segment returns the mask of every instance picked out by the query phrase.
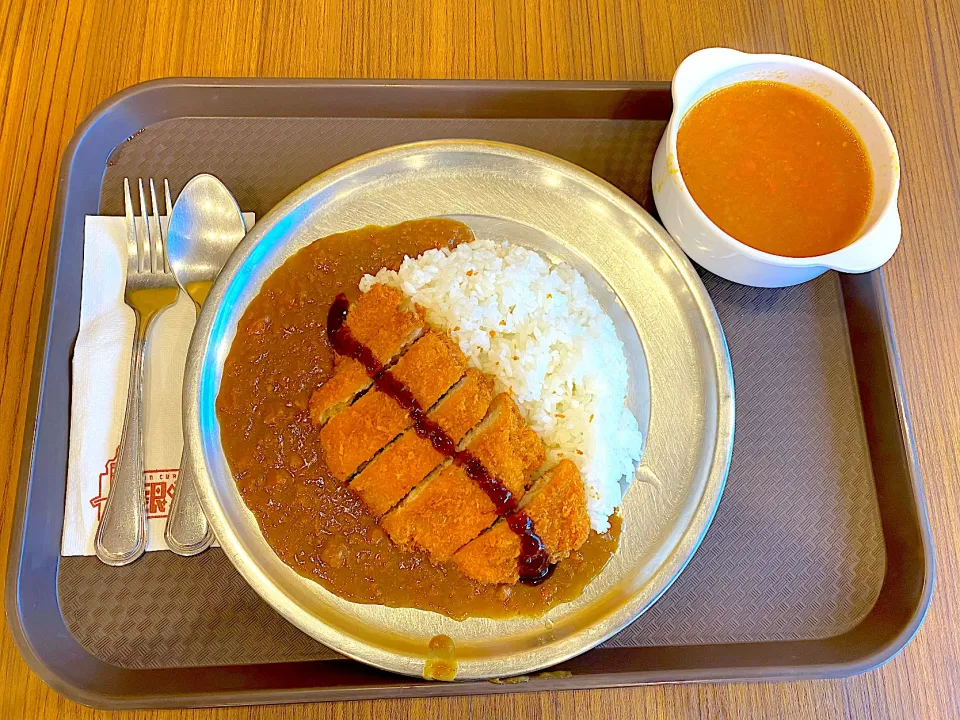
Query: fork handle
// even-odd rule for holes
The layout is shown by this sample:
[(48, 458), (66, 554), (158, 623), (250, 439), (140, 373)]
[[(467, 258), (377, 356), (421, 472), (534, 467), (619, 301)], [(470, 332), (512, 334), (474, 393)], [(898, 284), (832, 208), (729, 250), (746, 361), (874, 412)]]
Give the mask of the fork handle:
[(144, 318), (135, 310), (135, 325), (130, 374), (119, 454), (114, 471), (109, 493), (95, 539), (96, 554), (106, 565), (119, 566), (131, 563), (144, 553), (146, 545), (147, 513), (145, 497), (141, 412), (142, 408), (143, 356), (150, 317)]
[(181, 457), (179, 473), (165, 528), (165, 539), (169, 549), (181, 556), (190, 556), (198, 554), (210, 546), (213, 539), (213, 534), (201, 506), (192, 468), (187, 458), (186, 447)]

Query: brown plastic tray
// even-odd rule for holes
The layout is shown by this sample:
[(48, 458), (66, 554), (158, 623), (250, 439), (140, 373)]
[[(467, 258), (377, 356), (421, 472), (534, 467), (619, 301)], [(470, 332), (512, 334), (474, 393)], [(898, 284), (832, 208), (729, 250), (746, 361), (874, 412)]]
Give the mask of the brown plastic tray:
[(672, 104), (666, 83), (376, 82), (167, 80), (136, 86), (101, 105), (78, 130), (63, 159), (28, 416), (37, 418), (26, 433), (6, 586), (7, 620), (28, 663), (52, 688), (82, 703), (107, 707), (156, 707), (536, 691), (686, 681), (836, 677), (867, 671), (894, 656), (914, 636), (929, 603), (933, 580), (933, 557), (881, 272), (843, 278), (832, 273), (797, 288), (770, 290), (741, 287), (702, 272), (726, 332), (735, 374), (737, 405), (736, 443), (727, 487), (712, 527), (687, 569), (649, 611), (605, 645), (558, 667), (571, 675), (507, 685), (479, 682), (445, 684), (414, 681), (343, 659), (286, 623), (247, 586), (218, 549), (190, 559), (152, 552), (128, 568), (106, 568), (95, 558), (59, 557), (66, 478), (71, 352), (78, 324), (84, 214), (121, 214), (122, 177), (167, 177), (176, 191), (196, 172), (214, 172), (232, 189), (243, 209), (262, 215), (296, 186), (341, 161), (370, 150), (408, 141), (448, 137), (487, 138), (527, 145), (565, 158), (601, 175), (652, 211), (649, 180), (652, 157)]

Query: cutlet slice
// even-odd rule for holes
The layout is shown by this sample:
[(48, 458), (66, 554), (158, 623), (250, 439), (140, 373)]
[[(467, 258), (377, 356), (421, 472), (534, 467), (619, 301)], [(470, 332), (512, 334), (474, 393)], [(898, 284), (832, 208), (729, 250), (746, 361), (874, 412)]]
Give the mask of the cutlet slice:
[(463, 443), (470, 454), (480, 461), (489, 474), (501, 481), (519, 501), (531, 473), (542, 465), (545, 459), (545, 449), (539, 436), (527, 425), (516, 403), (509, 393), (500, 393), (494, 398), (488, 415), (481, 424), (468, 434)]
[[(388, 446), (353, 479), (351, 486), (360, 496), (373, 514), (378, 518), (392, 508), (446, 458), (436, 450), (429, 439), (419, 436), (414, 429), (409, 429), (398, 439)], [(428, 415), (456, 444), (472, 428), (483, 419), (493, 398), (493, 380), (472, 367)]]
[(381, 520), (382, 526), (394, 542), (403, 547), (414, 545), (427, 550), (434, 561), (445, 560), (496, 520), (497, 512), (493, 503), (482, 489), (466, 473), (461, 466), (452, 463), (436, 470), (414, 490), (400, 506)]
[(360, 362), (350, 358), (343, 358), (332, 377), (314, 391), (309, 402), (311, 421), (315, 427), (322, 427), (326, 422), (352, 402), (354, 398), (369, 387), (373, 382), (366, 369)]
[(494, 396), (494, 380), (480, 371), (470, 367), (466, 372), (463, 378), (443, 400), (430, 412), (429, 417), (433, 420), (457, 443), (486, 416)]
[[(565, 459), (538, 479), (520, 504), (520, 508), (532, 521), (535, 532), (550, 555), (550, 562), (556, 563), (581, 547), (587, 538), (590, 528), (583, 483), (578, 469), (572, 461)], [(453, 560), (465, 575), (480, 582), (490, 584), (512, 584), (518, 581), (521, 540), (504, 519), (499, 522), (455, 553)]]
[(571, 552), (580, 548), (586, 540), (590, 529), (590, 522), (586, 503), (585, 488), (578, 468), (570, 459), (564, 459), (538, 479), (520, 504), (520, 508), (532, 521), (536, 533), (550, 554), (552, 562), (556, 562), (568, 556)]
[[(375, 285), (369, 292), (365, 293), (352, 305), (345, 322), (353, 337), (361, 344), (369, 348), (376, 359), (384, 366), (388, 366), (414, 342), (425, 330), (424, 320), (418, 313), (405, 311), (400, 307), (404, 297), (400, 290), (382, 285)], [(314, 391), (310, 399), (311, 420), (316, 427), (322, 427), (328, 420), (347, 406), (361, 393), (371, 386), (372, 380), (363, 364), (352, 358), (340, 356), (336, 369), (332, 377)]]
[[(341, 480), (346, 480), (385, 446), (412, 424), (412, 417), (392, 396), (375, 388), (331, 418), (320, 431), (320, 439), (328, 468)], [(466, 370), (467, 360), (456, 344), (442, 333), (428, 332), (413, 344), (388, 373), (405, 387), (422, 408), (429, 408), (457, 382)]]
[(356, 341), (370, 350), (376, 359), (383, 365), (388, 365), (399, 352), (422, 334), (425, 328), (425, 320), (419, 312), (401, 309), (406, 297), (399, 289), (377, 283), (367, 292), (362, 294), (352, 305), (344, 323)]
[(519, 579), (519, 560), (521, 548), (521, 539), (509, 526), (505, 520), (500, 519), (490, 528), (458, 550), (453, 556), (453, 561), (463, 574), (472, 579), (485, 584), (515, 584)]
[(418, 340), (389, 372), (393, 377), (409, 390), (421, 408), (425, 410), (433, 406), (464, 374), (467, 369), (467, 359), (457, 344), (444, 333), (430, 331)]
[[(402, 546), (415, 545), (429, 552), (434, 561), (444, 561), (498, 518), (497, 507), (475, 480), (459, 464), (451, 464), (432, 474), (410, 493), (398, 507), (383, 518), (382, 525), (393, 541)], [(540, 438), (526, 425), (515, 403), (507, 393), (501, 393), (493, 399), (488, 416), (460, 442), (471, 455), (479, 460), (489, 474), (503, 484), (517, 501), (522, 497), (530, 471), (543, 463), (544, 451)]]
[(362, 396), (352, 405), (333, 417), (320, 431), (320, 440), (327, 466), (337, 479), (346, 480), (365, 462), (371, 458), (380, 449), (410, 425), (411, 420), (408, 412), (389, 396), (374, 390)]

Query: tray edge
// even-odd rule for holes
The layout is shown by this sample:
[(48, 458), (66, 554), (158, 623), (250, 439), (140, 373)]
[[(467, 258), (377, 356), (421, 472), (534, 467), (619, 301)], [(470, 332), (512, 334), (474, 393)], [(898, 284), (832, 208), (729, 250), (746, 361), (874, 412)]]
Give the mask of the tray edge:
[[(102, 101), (78, 127), (65, 150), (60, 166), (40, 320), (26, 413), (33, 419), (24, 436), (5, 581), (5, 610), (13, 638), (30, 668), (55, 691), (82, 704), (100, 708), (175, 707), (216, 704), (250, 704), (404, 696), (417, 697), (633, 686), (660, 682), (769, 681), (844, 677), (875, 669), (896, 656), (916, 634), (928, 610), (933, 591), (935, 566), (930, 529), (909, 416), (905, 401), (903, 379), (881, 270), (870, 274), (876, 290), (890, 373), (920, 530), (924, 563), (924, 579), (919, 601), (908, 623), (882, 647), (861, 659), (827, 665), (796, 665), (695, 669), (658, 677), (656, 670), (614, 675), (593, 674), (587, 683), (572, 684), (584, 676), (549, 681), (549, 687), (540, 687), (541, 680), (533, 680), (521, 689), (516, 686), (491, 686), (484, 681), (450, 685), (403, 684), (373, 693), (362, 687), (251, 690), (228, 694), (234, 699), (229, 702), (222, 692), (202, 693), (192, 696), (144, 695), (131, 699), (84, 690), (50, 669), (33, 647), (20, 618), (19, 583), (27, 508), (32, 484), (38, 427), (52, 323), (52, 313), (71, 177), (78, 157), (89, 134), (114, 110), (125, 107), (146, 94), (163, 93), (183, 88), (251, 90), (265, 88), (359, 89), (464, 91), (479, 88), (489, 92), (525, 91), (539, 93), (562, 89), (586, 92), (646, 90), (662, 94), (670, 83), (657, 81), (616, 83), (567, 81), (353, 80), (164, 78), (134, 85)], [(176, 116), (162, 103), (152, 103), (159, 113), (142, 127)], [(141, 129), (120, 136), (111, 149)], [(224, 116), (273, 116), (277, 114), (228, 114)], [(113, 667), (90, 655), (107, 669)]]

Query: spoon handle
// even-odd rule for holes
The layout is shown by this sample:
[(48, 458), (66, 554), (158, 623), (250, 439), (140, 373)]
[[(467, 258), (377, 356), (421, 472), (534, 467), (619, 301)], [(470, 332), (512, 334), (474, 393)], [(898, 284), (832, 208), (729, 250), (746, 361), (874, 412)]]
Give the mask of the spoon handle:
[(181, 457), (180, 469), (165, 529), (164, 537), (170, 550), (181, 556), (190, 556), (198, 554), (208, 548), (213, 540), (213, 534), (202, 509), (196, 487), (192, 469), (184, 452)]

